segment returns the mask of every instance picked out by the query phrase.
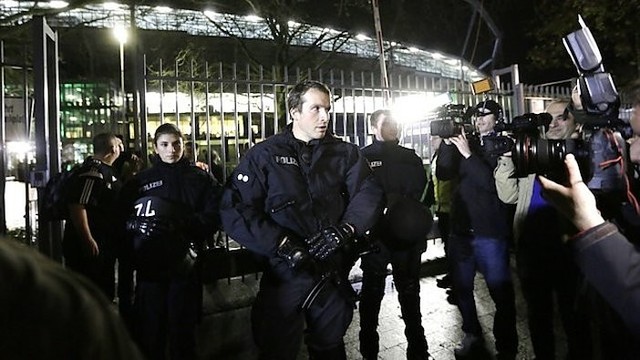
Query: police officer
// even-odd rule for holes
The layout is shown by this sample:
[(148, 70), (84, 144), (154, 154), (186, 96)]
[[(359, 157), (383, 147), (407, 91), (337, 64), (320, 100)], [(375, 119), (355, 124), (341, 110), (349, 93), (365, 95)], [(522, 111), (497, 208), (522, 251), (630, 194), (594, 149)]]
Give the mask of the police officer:
[(130, 250), (130, 259), (136, 272), (136, 283), (134, 309), (134, 335), (144, 354), (150, 359), (165, 359), (166, 337), (169, 337), (170, 359), (195, 359), (195, 330), (201, 304), (201, 289), (194, 262), (197, 252), (218, 227), (219, 222), (218, 213), (220, 186), (209, 173), (191, 164), (188, 158), (183, 157), (184, 146), (182, 132), (173, 124), (165, 123), (157, 128), (154, 138), (154, 148), (156, 156), (152, 158), (153, 166), (137, 174), (122, 190), (123, 205), (132, 215), (126, 222), (126, 228), (132, 235)]
[(293, 122), (282, 131), (250, 149), (227, 182), (221, 206), (221, 215), (225, 231), (235, 240), (261, 256), (268, 262), (252, 312), (253, 331), (261, 359), (296, 359), (306, 321), (305, 339), (311, 359), (346, 359), (343, 338), (353, 316), (353, 290), (347, 280), (348, 273), (353, 264), (353, 259), (346, 256), (346, 248), (353, 244), (354, 237), (364, 234), (375, 222), (381, 211), (382, 190), (377, 184), (366, 161), (356, 146), (342, 141), (329, 133), (330, 91), (326, 85), (315, 81), (305, 81), (294, 86), (288, 97), (288, 109)]
[[(421, 261), (421, 254), (426, 248), (425, 237), (432, 221), (426, 209), (419, 202), (427, 182), (426, 173), (421, 160), (413, 150), (398, 145), (398, 125), (389, 110), (377, 110), (371, 115), (370, 124), (375, 138), (373, 143), (362, 150), (377, 178), (384, 188), (387, 202), (387, 214), (379, 221), (371, 232), (380, 251), (367, 253), (362, 258), (361, 267), (363, 271), (362, 290), (360, 301), (360, 351), (365, 359), (377, 359), (379, 349), (377, 328), (380, 304), (384, 294), (387, 265), (392, 263), (394, 280), (397, 290), (408, 343), (407, 350), (407, 359), (429, 359), (428, 346), (421, 323), (419, 274)], [(412, 206), (419, 211), (413, 211), (406, 206)]]
[(94, 137), (92, 143), (94, 151), (93, 156), (88, 157), (78, 170), (71, 176), (67, 194), (70, 221), (66, 221), (63, 239), (63, 251), (66, 267), (86, 276), (102, 289), (106, 296), (112, 301), (115, 296), (115, 280), (114, 273), (116, 240), (119, 235), (113, 231), (117, 220), (116, 213), (116, 199), (121, 185), (117, 180), (111, 165), (118, 157), (121, 151), (117, 137), (109, 133), (101, 133)]

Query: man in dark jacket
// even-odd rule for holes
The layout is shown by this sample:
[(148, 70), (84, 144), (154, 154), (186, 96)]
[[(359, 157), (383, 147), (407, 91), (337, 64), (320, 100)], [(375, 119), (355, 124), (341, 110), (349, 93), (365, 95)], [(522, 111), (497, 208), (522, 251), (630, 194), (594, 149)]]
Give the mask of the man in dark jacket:
[[(378, 110), (371, 115), (370, 124), (375, 137), (373, 143), (362, 150), (379, 182), (385, 190), (387, 205), (386, 216), (382, 217), (371, 232), (379, 251), (366, 254), (362, 258), (361, 267), (363, 271), (362, 290), (359, 309), (360, 315), (360, 351), (364, 359), (377, 359), (379, 347), (377, 328), (381, 301), (384, 295), (387, 266), (391, 262), (393, 269), (393, 277), (397, 290), (408, 343), (407, 350), (407, 359), (429, 359), (428, 345), (421, 322), (419, 274), (422, 254), (426, 248), (425, 236), (430, 227), (431, 221), (429, 211), (404, 211), (411, 206), (420, 210), (420, 199), (427, 182), (426, 173), (421, 160), (412, 149), (403, 147), (398, 144), (398, 125), (389, 110)], [(393, 211), (399, 211), (396, 219), (392, 219)]]
[(479, 323), (473, 294), (476, 269), (483, 274), (496, 308), (493, 330), (499, 359), (512, 359), (516, 357), (518, 341), (515, 323), (515, 307), (514, 292), (509, 265), (508, 242), (509, 227), (506, 206), (498, 199), (493, 172), (497, 164), (497, 155), (486, 153), (483, 146), (484, 138), (493, 135), (496, 122), (502, 115), (502, 108), (495, 101), (487, 100), (476, 105), (475, 123), (479, 136), (470, 142), (465, 133), (444, 140), (440, 148), (437, 162), (436, 175), (440, 180), (455, 180), (457, 184), (453, 191), (451, 217), (451, 234), (449, 250), (453, 267), (454, 286), (458, 300), (458, 305), (463, 321), (464, 338), (456, 351), (456, 355), (465, 356), (482, 343), (482, 330)]
[[(366, 161), (356, 146), (342, 141), (328, 133), (331, 103), (330, 92), (326, 85), (312, 80), (296, 84), (288, 96), (289, 113), (293, 121), (284, 131), (256, 145), (249, 150), (227, 182), (221, 207), (221, 215), (224, 229), (232, 238), (264, 258), (268, 265), (261, 280), (261, 286), (252, 310), (253, 333), (262, 359), (296, 359), (306, 321), (305, 341), (312, 359), (346, 359), (343, 337), (352, 319), (354, 302), (352, 289), (346, 278), (354, 260), (346, 249), (359, 237), (372, 227), (381, 212), (382, 189), (376, 182)], [(313, 302), (309, 295), (319, 280), (323, 285)]]
[(86, 276), (102, 289), (108, 299), (113, 300), (115, 295), (115, 280), (114, 273), (116, 241), (122, 235), (113, 231), (117, 220), (116, 213), (116, 200), (120, 187), (120, 183), (116, 178), (111, 164), (119, 157), (121, 150), (118, 139), (115, 135), (108, 133), (97, 134), (93, 139), (94, 154), (86, 159), (79, 169), (75, 171), (69, 180), (67, 199), (70, 221), (66, 221), (63, 240), (63, 250), (66, 267)]

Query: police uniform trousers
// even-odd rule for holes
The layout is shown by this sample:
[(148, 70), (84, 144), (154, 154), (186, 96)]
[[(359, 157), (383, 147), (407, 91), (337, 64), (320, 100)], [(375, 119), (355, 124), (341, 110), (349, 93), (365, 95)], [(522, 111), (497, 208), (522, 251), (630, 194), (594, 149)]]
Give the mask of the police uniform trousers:
[(405, 335), (408, 341), (407, 354), (407, 359), (422, 359), (428, 351), (428, 345), (421, 322), (420, 301), (420, 287), (419, 280), (421, 260), (421, 255), (425, 250), (425, 242), (418, 241), (408, 249), (392, 249), (380, 242), (376, 242), (381, 250), (367, 254), (362, 257), (361, 266), (363, 271), (362, 288), (359, 307), (360, 319), (360, 351), (365, 359), (377, 359), (379, 347), (379, 336), (377, 332), (378, 320), (381, 302), (384, 295), (387, 266), (390, 262), (393, 269), (393, 279), (398, 292), (398, 299), (400, 304), (402, 317), (405, 323)]
[(350, 296), (353, 292), (346, 273), (342, 274), (340, 284), (333, 280), (328, 281), (320, 294), (307, 310), (301, 310), (301, 305), (318, 280), (307, 272), (300, 271), (295, 274), (277, 276), (270, 270), (266, 270), (261, 280), (260, 288), (252, 309), (252, 323), (254, 339), (259, 350), (259, 359), (280, 360), (296, 360), (303, 336), (309, 352), (309, 359), (346, 360), (343, 338), (353, 318), (354, 301)]
[(136, 285), (134, 307), (135, 317), (134, 330), (135, 338), (146, 358), (151, 360), (166, 359), (167, 345), (170, 359), (196, 359), (196, 352), (195, 332), (201, 304), (201, 291), (195, 269), (192, 268), (182, 273), (169, 275), (167, 279), (150, 279), (138, 276)]

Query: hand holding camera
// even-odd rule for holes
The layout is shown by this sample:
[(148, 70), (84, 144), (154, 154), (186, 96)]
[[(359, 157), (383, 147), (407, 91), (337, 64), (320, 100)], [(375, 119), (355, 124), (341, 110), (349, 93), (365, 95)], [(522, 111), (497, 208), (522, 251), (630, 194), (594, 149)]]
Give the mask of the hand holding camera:
[(568, 186), (564, 186), (548, 179), (540, 175), (540, 180), (543, 187), (545, 197), (563, 214), (572, 221), (579, 231), (584, 231), (605, 222), (596, 206), (596, 201), (595, 197), (584, 182), (582, 178), (578, 164), (573, 154), (568, 154), (565, 159), (565, 164), (568, 171)]
[(450, 140), (452, 144), (454, 144), (460, 153), (465, 159), (470, 157), (471, 155), (471, 151), (468, 139), (467, 138), (465, 132), (462, 132), (460, 135), (454, 136), (448, 139)]

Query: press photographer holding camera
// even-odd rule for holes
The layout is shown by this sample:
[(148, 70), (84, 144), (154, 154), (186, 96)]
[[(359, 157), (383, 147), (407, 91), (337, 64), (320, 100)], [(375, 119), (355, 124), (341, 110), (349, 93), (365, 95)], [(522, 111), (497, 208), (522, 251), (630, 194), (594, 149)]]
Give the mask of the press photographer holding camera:
[[(629, 136), (631, 129), (619, 116), (620, 99), (611, 75), (604, 70), (601, 54), (589, 29), (579, 16), (580, 29), (563, 38), (563, 42), (579, 74), (573, 103), (566, 108), (565, 114), (574, 116), (581, 129), (576, 139), (570, 136), (563, 139), (544, 138), (530, 134), (519, 134), (513, 144), (512, 160), (515, 165), (510, 175), (521, 179), (508, 179), (510, 169), (501, 167), (495, 171), (497, 184), (511, 185), (511, 192), (505, 191), (505, 187), (498, 186), (500, 197), (507, 202), (517, 201), (518, 207), (515, 223), (518, 240), (518, 272), (529, 276), (523, 283), (523, 291), (532, 311), (529, 267), (523, 254), (530, 258), (529, 264), (540, 264), (539, 270), (548, 270), (552, 265), (559, 266), (548, 276), (557, 278), (570, 272), (565, 268), (573, 263), (572, 259), (562, 259), (562, 253), (566, 250), (561, 241), (569, 236), (552, 236), (553, 243), (548, 243), (550, 229), (561, 229), (569, 235), (577, 231), (570, 226), (559, 227), (549, 209), (539, 206), (548, 200), (552, 203), (564, 198), (562, 209), (580, 230), (585, 230), (607, 219), (616, 224), (631, 241), (640, 233), (638, 204), (629, 185), (628, 148), (624, 138)], [(581, 358), (588, 355), (576, 354), (587, 350), (578, 348), (592, 343), (592, 358), (619, 359), (640, 359), (640, 346), (622, 324), (634, 320), (624, 318), (626, 314), (603, 290), (602, 284), (592, 278), (601, 272), (603, 276), (623, 277), (611, 280), (615, 289), (617, 281), (634, 282), (625, 274), (616, 272), (619, 266), (598, 261), (588, 264), (579, 259), (577, 265), (586, 278), (598, 291), (585, 287), (580, 296), (588, 301), (593, 341), (587, 342), (569, 338), (570, 356)], [(574, 196), (573, 187), (592, 191), (591, 197), (581, 194), (580, 201), (567, 201), (566, 197)], [(535, 186), (549, 188), (550, 183), (555, 183), (554, 192), (543, 192), (543, 196), (535, 195), (541, 191)], [(538, 282), (533, 295), (538, 297), (547, 284)], [(539, 322), (540, 316), (529, 312), (530, 326)], [(537, 357), (536, 331), (532, 329), (532, 338)], [(535, 180), (534, 173), (546, 175), (539, 183)], [(580, 215), (578, 211), (584, 207), (594, 210)], [(627, 254), (616, 252), (616, 256), (634, 255), (627, 247)], [(532, 183), (533, 187), (524, 193), (523, 185)], [(622, 291), (613, 289), (618, 296), (627, 297)], [(565, 163), (572, 163), (567, 177)], [(569, 188), (561, 187), (560, 183), (571, 184)], [(518, 185), (518, 192), (513, 191), (513, 184)], [(633, 268), (627, 268), (627, 273), (634, 273)], [(581, 331), (580, 325), (574, 323), (574, 327)], [(612, 306), (622, 317), (611, 311)], [(618, 260), (628, 265), (626, 258)], [(525, 218), (522, 209), (527, 211)]]
[(583, 181), (578, 164), (572, 154), (568, 154), (565, 160), (568, 176), (567, 185), (562, 185), (540, 176), (544, 197), (556, 207), (558, 211), (572, 221), (579, 232), (568, 240), (574, 260), (588, 281), (620, 316), (635, 339), (640, 339), (640, 249), (621, 234), (616, 226), (604, 220), (596, 206), (596, 198)]
[[(517, 272), (527, 306), (528, 324), (535, 356), (541, 359), (552, 359), (556, 357), (553, 320), (554, 316), (554, 296), (557, 301), (558, 309), (567, 340), (568, 354), (567, 359), (589, 359), (591, 352), (588, 319), (576, 309), (576, 295), (581, 276), (579, 271), (563, 248), (562, 238), (567, 236), (568, 223), (559, 219), (555, 210), (541, 195), (541, 185), (535, 173), (521, 177), (515, 177), (516, 170), (510, 151), (499, 158), (494, 174), (498, 196), (504, 203), (516, 205), (513, 226), (514, 232)], [(575, 118), (569, 110), (571, 101), (557, 98), (547, 105), (546, 112), (552, 116), (550, 122), (540, 137), (549, 140), (563, 140), (577, 137)]]
[(456, 356), (467, 356), (483, 343), (482, 331), (478, 318), (474, 298), (474, 278), (477, 269), (483, 274), (496, 308), (493, 330), (496, 340), (498, 359), (516, 359), (518, 340), (515, 324), (515, 308), (514, 291), (509, 266), (508, 245), (509, 226), (506, 206), (497, 196), (493, 172), (497, 164), (497, 157), (486, 151), (483, 145), (486, 139), (495, 135), (494, 128), (498, 120), (502, 118), (502, 107), (494, 100), (484, 100), (474, 107), (475, 123), (478, 134), (467, 135), (465, 131), (445, 138), (440, 147), (436, 167), (436, 177), (440, 180), (454, 180), (454, 189), (452, 194), (451, 229), (449, 253), (452, 264), (453, 283), (458, 299), (458, 305), (463, 321), (462, 329), (465, 334), (460, 346), (455, 350)]

